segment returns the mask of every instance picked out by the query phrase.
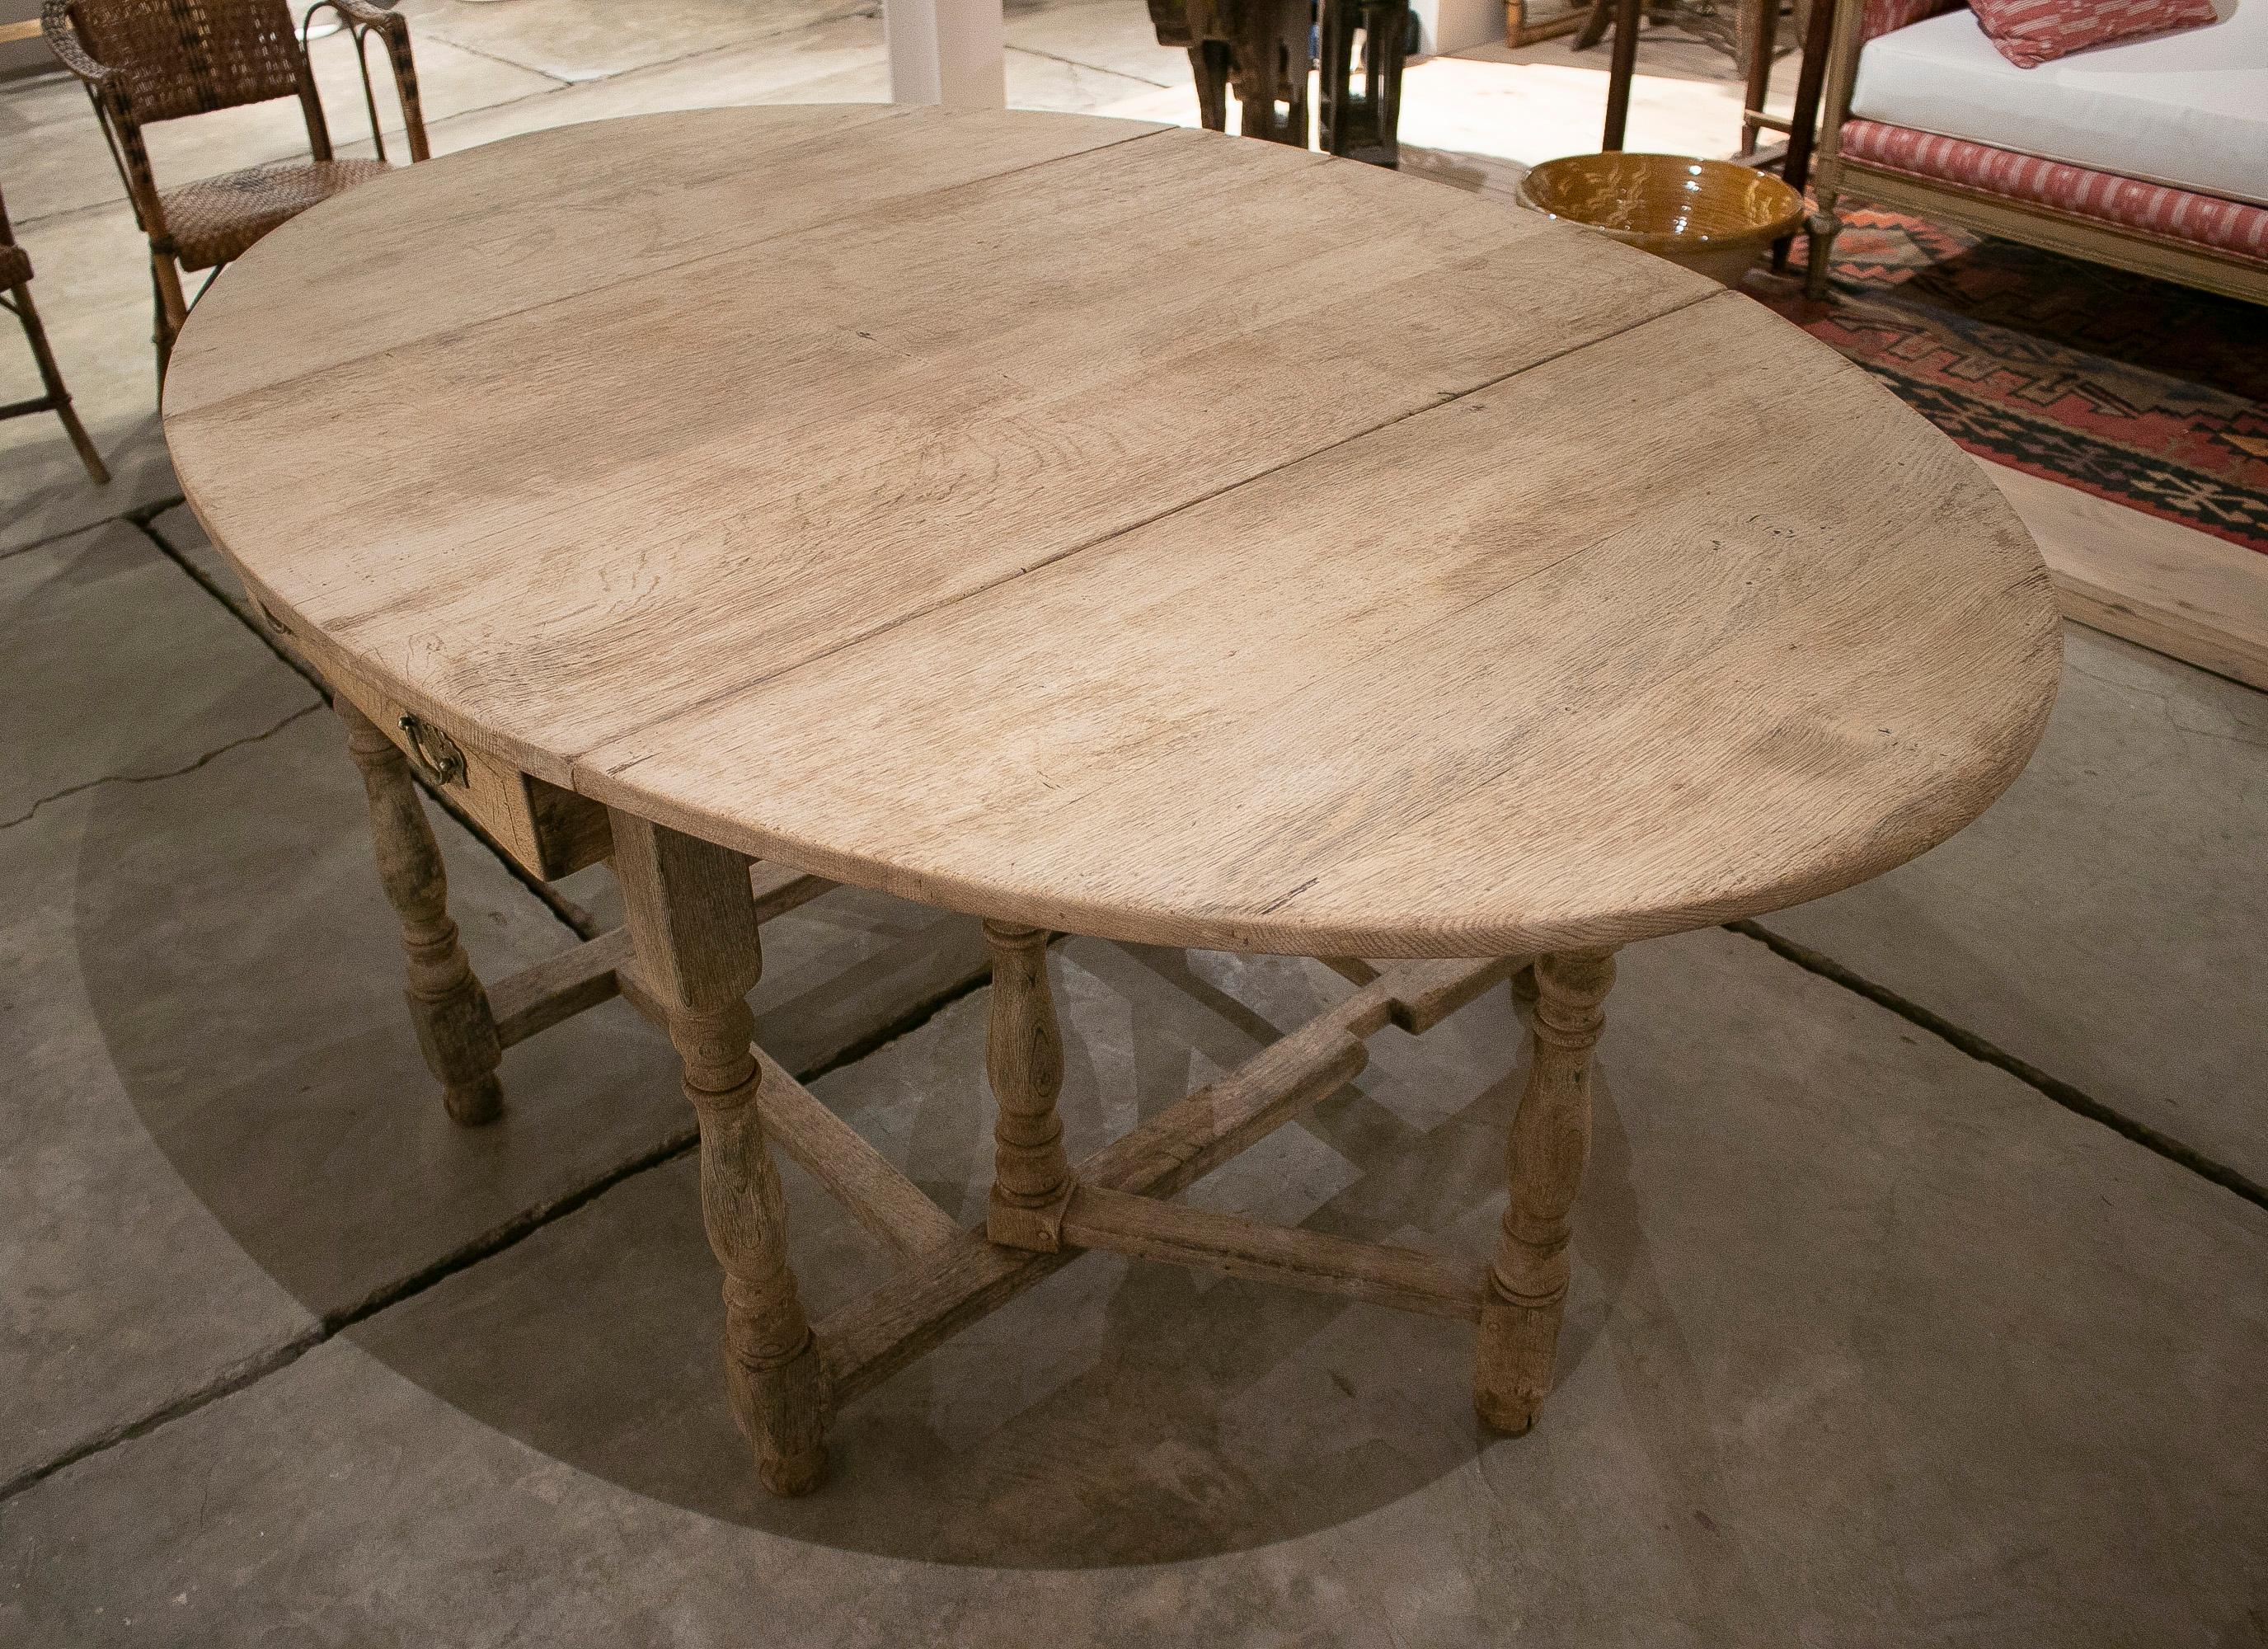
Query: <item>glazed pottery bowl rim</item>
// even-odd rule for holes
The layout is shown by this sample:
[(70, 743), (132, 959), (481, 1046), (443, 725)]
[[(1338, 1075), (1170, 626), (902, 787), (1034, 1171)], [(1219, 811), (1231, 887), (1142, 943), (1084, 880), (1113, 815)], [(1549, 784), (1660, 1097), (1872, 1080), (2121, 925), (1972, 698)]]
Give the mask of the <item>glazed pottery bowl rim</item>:
[[(1616, 151), (1558, 157), (1531, 166), (1518, 186), (1521, 201), (1550, 217), (1636, 245), (1700, 250), (1778, 239), (1800, 226), (1805, 212), (1805, 197), (1784, 180), (1732, 160), (1662, 152)], [(1597, 173), (1602, 162), (1653, 163), (1649, 169), (1679, 172), (1688, 176), (1727, 178), (1739, 173), (1749, 193), (1786, 202), (1780, 213), (1730, 229), (1633, 228), (1594, 222), (1540, 197), (1535, 180), (1543, 173), (1546, 190), (1556, 176)]]

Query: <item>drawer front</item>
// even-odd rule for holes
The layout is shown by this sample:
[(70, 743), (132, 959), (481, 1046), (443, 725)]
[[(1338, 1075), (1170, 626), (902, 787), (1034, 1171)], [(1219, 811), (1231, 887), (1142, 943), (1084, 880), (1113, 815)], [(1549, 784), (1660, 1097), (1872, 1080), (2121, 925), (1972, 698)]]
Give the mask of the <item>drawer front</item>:
[(438, 791), (463, 810), (523, 867), (545, 880), (555, 880), (608, 857), (612, 843), (606, 810), (591, 799), (526, 774), (516, 766), (446, 733), (365, 681), (332, 665), (327, 671), (335, 690), (357, 707), (401, 749), (416, 770)]

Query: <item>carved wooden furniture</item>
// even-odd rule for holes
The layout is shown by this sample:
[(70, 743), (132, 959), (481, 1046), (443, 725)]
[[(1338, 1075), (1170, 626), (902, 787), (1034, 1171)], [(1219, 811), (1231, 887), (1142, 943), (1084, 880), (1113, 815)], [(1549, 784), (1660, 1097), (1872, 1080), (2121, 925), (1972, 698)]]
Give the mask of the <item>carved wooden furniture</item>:
[(1320, 24), (1318, 95), (1320, 146), (1328, 153), (1387, 167), (1398, 166), (1398, 118), (1410, 20), (1408, 0), (1324, 0)]
[(1391, 168), (1398, 164), (1398, 115), (1410, 18), (1409, 0), (1322, 0), (1319, 19), (1314, 0), (1150, 0), (1150, 11), (1160, 44), (1188, 48), (1204, 128), (1224, 131), (1230, 93), (1240, 102), (1241, 135), (1305, 148), (1309, 137), (1307, 107), (1312, 34), (1319, 67), (1320, 144), (1326, 152)]
[[(1825, 65), (1808, 276), (1812, 296), (1823, 296), (1842, 192), (1980, 232), (2257, 303), (2268, 303), (2268, 121), (2262, 118), (2260, 87), (2268, 82), (2268, 12), (2247, 2), (2204, 30), (2115, 44), (2025, 70), (2008, 63), (1978, 36), (1973, 18), (1953, 0), (1839, 0)], [(1878, 59), (1903, 58), (1903, 84), (1864, 69), (1871, 41)]]
[[(1755, 166), (1773, 166), (1791, 186), (1802, 190), (1808, 179), (1821, 93), (1830, 7), (1797, 0), (1798, 24), (1804, 29), (1804, 55), (1789, 117), (1773, 115), (1764, 109), (1777, 52), (1779, 0), (1739, 0), (1734, 33), (1718, 41), (1741, 65), (1744, 80), (1743, 118), (1739, 160)], [(1602, 151), (1615, 151), (1624, 148), (1642, 8), (1641, 0), (1594, 0), (1575, 45), (1579, 50), (1593, 47), (1612, 24), (1613, 35)], [(1771, 129), (1788, 135), (1786, 147), (1768, 153), (1758, 151), (1759, 130)], [(1785, 244), (1776, 253), (1777, 261), (1785, 261)]]
[(110, 474), (72, 406), (70, 396), (53, 355), (28, 286), (33, 271), (28, 254), (15, 241), (4, 202), (0, 200), (0, 304), (18, 317), (41, 379), (43, 394), (0, 407), (0, 419), (51, 411), (56, 415), (91, 477), (97, 484), (107, 483)]
[[(286, 0), (44, 0), (42, 19), (47, 40), (59, 60), (86, 85), (137, 219), (150, 241), (158, 354), (161, 376), (188, 306), (180, 276), (230, 263), (272, 228), (317, 202), (390, 170), (365, 56), (362, 69), (377, 158), (335, 158), (320, 98)], [(152, 172), (141, 130), (145, 124), (286, 97), (299, 99), (312, 152), (308, 162), (261, 166), (161, 190)], [(372, 33), (383, 38), (390, 61), (412, 162), (429, 157), (406, 18), (368, 0), (320, 0), (308, 13), (334, 9), (353, 31), (358, 53)]]
[[(261, 605), (366, 712), (357, 751), (379, 768), (414, 756), (540, 873), (603, 851), (625, 888), (629, 935), (574, 987), (497, 1017), (529, 1024), (617, 990), (669, 1027), (702, 1130), (703, 1211), (725, 1279), (731, 1400), (768, 1485), (795, 1492), (820, 1474), (827, 1414), (1087, 1248), (1101, 1248), (1476, 1321), (1475, 1406), (1488, 1426), (1520, 1432), (1551, 1387), (1602, 1012), (1617, 946), (1824, 894), (1921, 852), (1987, 806), (2037, 741), (2058, 675), (2058, 622), (2039, 557), (1977, 466), (1851, 364), (1750, 301), (1663, 262), (1525, 214), (1289, 148), (1097, 118), (872, 107), (709, 110), (531, 134), (380, 180), (270, 235), (202, 306), (181, 336), (165, 410), (188, 498)], [(762, 968), (751, 858), (981, 917), (995, 961), (987, 1069), (998, 1110), (989, 1217), (966, 1230), (750, 1043), (745, 994)], [(1532, 968), (1534, 1057), (1510, 1134), (1504, 1233), (1486, 1265), (1183, 1207), (1172, 1196), (1354, 1077), (1388, 1025), (1414, 1033)], [(1351, 988), (1330, 1009), (1116, 1141), (1072, 1159), (1055, 1110), (1064, 1064), (1043, 939), (1064, 930), (1123, 941), (1329, 957)], [(905, 1263), (876, 1291), (813, 1323), (797, 1292), (771, 1147), (800, 1161)], [(421, 995), (466, 991), (435, 891), (406, 902)], [(306, 428), (353, 428), (364, 461), (351, 471), (281, 474), (269, 455)], [(554, 225), (628, 215), (637, 236), (560, 238)]]
[[(1310, 0), (1182, 0), (1182, 26), (1178, 38), (1168, 39), (1169, 26), (1160, 26), (1160, 44), (1184, 44), (1189, 51), (1204, 125), (1210, 130), (1225, 131), (1227, 98), (1233, 92), (1240, 106), (1241, 135), (1306, 148), (1309, 135), (1307, 107), (1313, 11)], [(1152, 1), (1152, 17), (1156, 21), (1160, 7)]]

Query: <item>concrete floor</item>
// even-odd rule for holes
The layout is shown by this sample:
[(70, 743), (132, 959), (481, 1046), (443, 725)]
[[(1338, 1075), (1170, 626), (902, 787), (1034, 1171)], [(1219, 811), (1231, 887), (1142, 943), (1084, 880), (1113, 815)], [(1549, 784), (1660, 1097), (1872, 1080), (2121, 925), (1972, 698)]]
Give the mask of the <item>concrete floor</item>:
[[(371, 872), (358, 786), (319, 696), (231, 609), (225, 574), (180, 508), (154, 426), (139, 255), (82, 100), (40, 81), (1, 89), (7, 185), (67, 370), (121, 478), (98, 492), (45, 419), (0, 425), (0, 1644), (2258, 1644), (2268, 1627), (2268, 699), (2077, 629), (2064, 695), (2040, 758), (1979, 825), (1912, 866), (1742, 934), (1705, 931), (1627, 953), (1603, 1055), (1608, 1086), (1581, 1202), (1562, 1387), (1528, 1439), (1483, 1438), (1465, 1404), (1469, 1329), (1168, 1270), (1085, 1259), (844, 1414), (828, 1488), (784, 1505), (755, 1491), (716, 1378), (718, 1305), (667, 1050), (618, 1005), (512, 1050), (505, 1122), (470, 1133), (446, 1123), (401, 1012), (395, 935)], [(880, 95), (875, 18), (802, 1), (668, 0), (630, 26), (601, 0), (409, 1), (438, 148), (567, 120), (718, 100)], [(975, 1216), (987, 1173), (978, 948), (969, 923), (843, 890), (780, 922), (757, 1005), (767, 1045), (950, 1208)], [(1518, 1023), (1496, 994), (1419, 1040), (1386, 1032), (1362, 1080), (1190, 1193), (1205, 1204), (1480, 1256), (1502, 1204), (1498, 1152), (1521, 1059)], [(1346, 988), (1314, 965), (1070, 943), (1057, 950), (1073, 1150), (1122, 1130)], [(1526, 161), (1591, 143), (1598, 68), (1544, 48), (1438, 61), (1412, 74), (1413, 139)], [(1018, 100), (1172, 115), (1189, 92), (1136, 0), (1014, 10)], [(444, 818), (456, 916), (490, 976), (574, 942), (561, 916)], [(822, 1309), (882, 1274), (868, 1240), (791, 1171), (792, 1229), (806, 1292)], [(1727, 88), (1708, 62), (1665, 43), (1638, 100), (1638, 140), (1701, 148)], [(176, 158), (209, 170), (289, 149), (264, 116), (181, 141)], [(563, 891), (604, 917), (611, 889), (592, 871)]]

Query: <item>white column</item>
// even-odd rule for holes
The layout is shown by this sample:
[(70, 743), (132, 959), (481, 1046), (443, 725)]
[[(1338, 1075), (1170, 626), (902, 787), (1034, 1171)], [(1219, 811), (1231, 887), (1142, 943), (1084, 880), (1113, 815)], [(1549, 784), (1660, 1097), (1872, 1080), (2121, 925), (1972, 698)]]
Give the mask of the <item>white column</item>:
[(885, 0), (884, 11), (893, 101), (975, 108), (998, 108), (1005, 106), (1005, 39), (1002, 0)]

